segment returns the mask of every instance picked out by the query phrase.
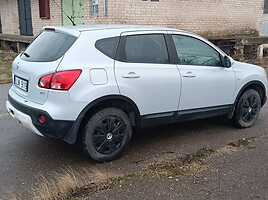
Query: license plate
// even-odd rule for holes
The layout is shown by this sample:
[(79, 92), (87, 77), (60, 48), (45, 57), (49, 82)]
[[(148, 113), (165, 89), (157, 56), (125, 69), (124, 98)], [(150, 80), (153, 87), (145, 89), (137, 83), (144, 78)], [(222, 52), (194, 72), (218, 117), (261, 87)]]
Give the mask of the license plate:
[(28, 81), (19, 77), (15, 76), (14, 77), (14, 85), (22, 90), (26, 92), (28, 92)]

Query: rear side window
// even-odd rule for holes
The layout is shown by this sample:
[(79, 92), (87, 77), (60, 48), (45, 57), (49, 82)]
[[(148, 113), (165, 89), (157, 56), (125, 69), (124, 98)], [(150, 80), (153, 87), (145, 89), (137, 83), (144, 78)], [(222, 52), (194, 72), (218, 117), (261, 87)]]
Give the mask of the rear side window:
[(36, 38), (30, 46), (26, 49), (25, 54), (22, 54), (21, 57), (24, 60), (35, 62), (49, 62), (54, 61), (58, 59), (63, 56), (72, 45), (75, 41), (77, 39), (76, 37), (65, 34), (52, 31), (44, 31)]
[(95, 46), (97, 49), (107, 56), (113, 59), (115, 58), (116, 53), (119, 41), (119, 37), (110, 37), (112, 38), (107, 38), (101, 39), (97, 41), (96, 40)]
[(135, 35), (127, 36), (125, 42), (125, 48), (123, 61), (134, 63), (151, 63), (162, 64), (169, 63), (169, 58), (165, 40), (164, 35), (160, 34), (150, 34), (146, 35)]

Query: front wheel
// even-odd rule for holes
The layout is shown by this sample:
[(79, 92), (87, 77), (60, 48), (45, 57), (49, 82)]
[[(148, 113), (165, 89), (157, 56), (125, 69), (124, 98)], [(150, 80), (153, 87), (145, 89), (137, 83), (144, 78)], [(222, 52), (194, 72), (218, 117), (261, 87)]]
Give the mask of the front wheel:
[(250, 127), (254, 124), (258, 117), (260, 113), (261, 105), (261, 99), (259, 94), (256, 90), (252, 89), (249, 89), (241, 96), (237, 104), (233, 118), (234, 123), (238, 126), (242, 128), (246, 128)]
[(97, 112), (90, 118), (88, 122), (84, 128), (82, 141), (83, 143), (83, 148), (86, 154), (87, 154), (94, 160), (98, 162), (103, 162), (110, 161), (116, 159), (121, 155), (128, 145), (132, 134), (132, 129), (130, 121), (126, 113), (121, 110), (117, 108), (107, 108), (101, 110)]

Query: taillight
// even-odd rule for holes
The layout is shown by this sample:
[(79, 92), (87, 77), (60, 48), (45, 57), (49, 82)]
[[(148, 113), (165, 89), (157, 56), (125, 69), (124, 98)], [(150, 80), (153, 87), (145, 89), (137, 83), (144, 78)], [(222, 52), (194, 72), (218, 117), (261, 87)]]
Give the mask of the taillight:
[(51, 78), (53, 75), (54, 74), (50, 74), (46, 75), (40, 78), (39, 83), (38, 81), (38, 86), (42, 88), (45, 88), (50, 89)]
[(63, 71), (50, 74), (44, 76), (39, 79), (38, 86), (42, 88), (58, 90), (69, 90), (76, 81), (80, 75), (82, 71), (80, 70), (71, 70), (69, 71)]

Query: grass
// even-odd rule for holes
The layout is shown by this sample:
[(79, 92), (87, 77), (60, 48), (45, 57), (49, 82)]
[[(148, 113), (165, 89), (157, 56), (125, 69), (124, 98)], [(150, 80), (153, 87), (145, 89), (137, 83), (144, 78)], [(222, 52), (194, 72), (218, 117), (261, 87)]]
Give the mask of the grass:
[(97, 170), (91, 170), (85, 169), (79, 172), (76, 171), (70, 168), (65, 169), (63, 174), (55, 174), (56, 179), (50, 180), (44, 177), (41, 177), (40, 182), (36, 188), (33, 188), (33, 200), (54, 199), (66, 199), (67, 197), (83, 196), (84, 191), (88, 191), (95, 192), (106, 189), (111, 185), (118, 176), (108, 173), (103, 173)]
[(148, 165), (144, 170), (144, 174), (149, 176), (158, 177), (167, 177), (171, 178), (171, 177), (179, 175), (188, 176), (193, 176), (197, 175), (202, 172), (207, 170), (209, 166), (205, 162), (208, 157), (215, 152), (211, 149), (202, 148), (200, 150), (193, 154), (185, 155), (178, 157), (157, 161)]
[[(112, 185), (120, 180), (119, 176), (107, 172), (103, 173), (95, 169), (83, 169), (78, 172), (69, 167), (69, 168), (62, 169), (62, 173), (54, 173), (54, 178), (50, 179), (40, 175), (39, 180), (36, 187), (34, 187), (29, 191), (31, 196), (30, 200), (48, 200), (71, 199), (77, 199), (77, 196), (81, 197), (90, 193), (95, 193), (100, 190), (109, 189)], [(22, 200), (22, 198), (14, 192), (10, 192), (1, 200)]]
[(11, 52), (6, 52), (0, 51), (0, 84), (5, 83), (11, 83), (12, 81), (12, 62), (17, 55), (17, 53)]

